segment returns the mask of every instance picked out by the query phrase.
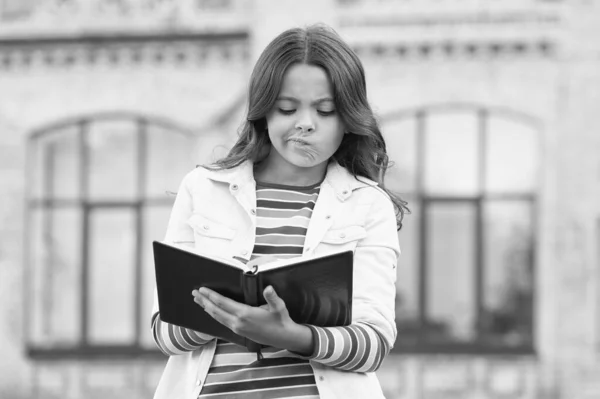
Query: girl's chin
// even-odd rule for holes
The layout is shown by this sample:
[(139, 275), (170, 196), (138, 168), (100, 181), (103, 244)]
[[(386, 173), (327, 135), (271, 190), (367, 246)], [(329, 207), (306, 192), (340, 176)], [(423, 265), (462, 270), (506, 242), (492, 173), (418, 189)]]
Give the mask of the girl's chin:
[(323, 162), (317, 161), (308, 157), (304, 157), (296, 155), (294, 155), (292, 156), (285, 157), (285, 159), (289, 164), (294, 166), (298, 168), (311, 168), (317, 166)]
[(289, 163), (294, 166), (300, 168), (311, 168), (316, 166), (320, 163), (306, 160), (288, 160)]

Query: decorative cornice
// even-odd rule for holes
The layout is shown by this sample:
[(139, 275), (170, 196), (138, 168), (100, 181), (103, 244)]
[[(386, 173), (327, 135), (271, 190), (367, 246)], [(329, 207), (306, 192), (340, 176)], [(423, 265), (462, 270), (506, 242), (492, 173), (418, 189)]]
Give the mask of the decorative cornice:
[(423, 60), (432, 59), (494, 59), (517, 58), (554, 58), (557, 53), (557, 45), (553, 40), (539, 39), (538, 40), (508, 41), (504, 40), (492, 41), (463, 41), (455, 40), (413, 43), (357, 44), (353, 46), (355, 51), (362, 57), (366, 59), (373, 58), (393, 58)]
[[(89, 38), (85, 40), (74, 40), (70, 39), (34, 41), (0, 41), (0, 70), (21, 72), (33, 68), (66, 69), (78, 65), (94, 66), (99, 65), (115, 67), (137, 65), (166, 65), (201, 66), (211, 64), (219, 64), (245, 63), (249, 61), (249, 46), (247, 35), (241, 34), (235, 37), (231, 36), (225, 38), (187, 37), (160, 37), (147, 39), (124, 37)], [(538, 40), (488, 41), (461, 41), (457, 40), (422, 42), (354, 44), (353, 47), (357, 54), (366, 61), (374, 59), (395, 59), (421, 61), (433, 60), (526, 59), (555, 59), (558, 52), (557, 43), (549, 39)]]
[(24, 70), (37, 67), (50, 68), (67, 68), (77, 65), (107, 65), (115, 67), (129, 65), (179, 65), (198, 66), (215, 63), (246, 62), (249, 56), (248, 32), (237, 33), (218, 34), (154, 35), (145, 36), (125, 35), (74, 37), (0, 40), (0, 70)]

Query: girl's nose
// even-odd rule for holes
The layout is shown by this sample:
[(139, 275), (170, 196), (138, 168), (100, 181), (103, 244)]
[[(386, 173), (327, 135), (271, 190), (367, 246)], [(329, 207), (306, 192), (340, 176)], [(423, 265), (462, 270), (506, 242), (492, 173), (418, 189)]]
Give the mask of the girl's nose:
[(297, 124), (295, 127), (295, 129), (304, 133), (312, 133), (314, 130), (314, 126), (309, 126)]
[(300, 114), (298, 119), (295, 125), (295, 129), (297, 130), (301, 130), (303, 132), (313, 132), (315, 128), (313, 120), (309, 112), (305, 112), (301, 114)]

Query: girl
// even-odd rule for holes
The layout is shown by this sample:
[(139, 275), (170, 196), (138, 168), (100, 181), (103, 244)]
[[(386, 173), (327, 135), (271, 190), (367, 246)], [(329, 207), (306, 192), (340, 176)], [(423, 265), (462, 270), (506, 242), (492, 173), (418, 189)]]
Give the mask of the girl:
[(237, 333), (266, 346), (260, 359), (246, 349), (198, 332), (162, 322), (155, 302), (152, 323), (153, 336), (159, 348), (170, 357), (154, 398), (194, 399), (199, 398), (383, 398), (375, 373), (397, 338), (394, 313), (396, 266), (400, 252), (396, 231), (406, 209), (404, 202), (385, 189), (383, 182), (388, 160), (384, 141), (367, 100), (364, 70), (359, 59), (334, 31), (324, 26), (312, 26), (305, 29), (293, 29), (283, 32), (268, 45), (258, 60), (250, 78), (248, 115), (239, 139), (225, 158), (210, 166), (195, 169), (183, 179), (171, 214), (165, 241), (259, 264), (275, 258), (318, 255), (347, 250), (354, 250), (353, 317), (351, 326), (325, 328), (297, 324), (289, 317), (285, 304), (270, 286), (264, 290), (267, 306), (251, 307), (234, 301), (206, 288), (195, 290), (190, 298), (215, 319)]

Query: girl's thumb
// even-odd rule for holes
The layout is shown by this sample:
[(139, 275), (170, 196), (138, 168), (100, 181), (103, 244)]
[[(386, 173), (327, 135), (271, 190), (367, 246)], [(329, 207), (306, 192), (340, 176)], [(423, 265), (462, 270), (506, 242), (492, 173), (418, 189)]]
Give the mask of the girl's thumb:
[(282, 299), (278, 296), (272, 286), (268, 286), (264, 291), (264, 296), (267, 302), (271, 308), (277, 311), (283, 310), (281, 309), (286, 307), (285, 306)]

